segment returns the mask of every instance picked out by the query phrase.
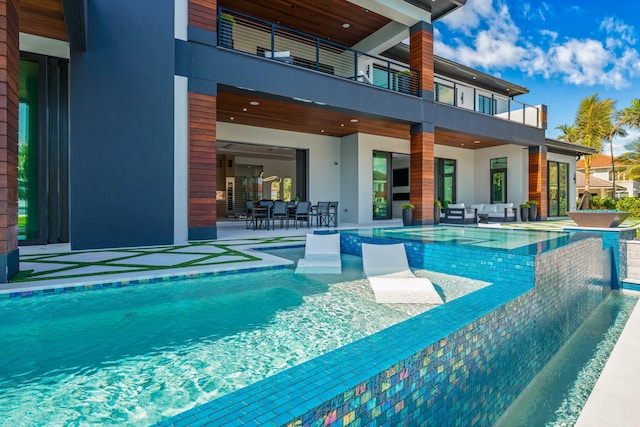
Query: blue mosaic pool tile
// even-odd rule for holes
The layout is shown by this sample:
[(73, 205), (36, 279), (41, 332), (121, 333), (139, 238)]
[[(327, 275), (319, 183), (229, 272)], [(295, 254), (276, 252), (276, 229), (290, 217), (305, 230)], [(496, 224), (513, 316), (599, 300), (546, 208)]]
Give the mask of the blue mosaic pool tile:
[(131, 280), (124, 280), (115, 282), (63, 285), (59, 287), (42, 290), (20, 291), (5, 293), (0, 293), (0, 299), (9, 298), (24, 298), (36, 296), (46, 296), (65, 293), (66, 292), (80, 292), (141, 285), (168, 281), (189, 280), (187, 279), (232, 275), (242, 272), (243, 273), (292, 268), (290, 265), (275, 265), (277, 266), (255, 267), (249, 269), (225, 271), (207, 272), (164, 277), (159, 277)]

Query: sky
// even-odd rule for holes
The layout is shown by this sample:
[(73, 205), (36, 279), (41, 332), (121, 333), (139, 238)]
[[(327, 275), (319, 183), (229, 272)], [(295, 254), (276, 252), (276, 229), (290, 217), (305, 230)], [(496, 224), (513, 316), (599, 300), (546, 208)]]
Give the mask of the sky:
[[(435, 54), (527, 88), (531, 92), (514, 98), (529, 105), (546, 104), (548, 113), (547, 138), (557, 138), (561, 133), (556, 127), (563, 124), (572, 125), (581, 99), (597, 93), (601, 99), (609, 98), (616, 101), (616, 108), (621, 109), (631, 105), (631, 99), (640, 98), (640, 3), (636, 0), (612, 0), (608, 1), (584, 0), (467, 0), (466, 5), (434, 23), (434, 50)], [(624, 144), (640, 137), (640, 131), (631, 131), (626, 138), (615, 138), (613, 146), (615, 155), (624, 152)], [(609, 145), (605, 144), (603, 151), (609, 153)]]

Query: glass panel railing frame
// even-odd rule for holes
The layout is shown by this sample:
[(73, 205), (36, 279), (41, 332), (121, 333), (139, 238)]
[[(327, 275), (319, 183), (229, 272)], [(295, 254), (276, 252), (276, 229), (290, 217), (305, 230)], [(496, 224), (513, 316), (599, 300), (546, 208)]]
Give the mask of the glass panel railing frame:
[[(224, 8), (218, 8), (218, 46), (259, 56), (293, 65), (300, 66), (358, 82), (415, 96), (420, 96), (420, 72), (403, 64), (362, 52), (337, 43)], [(387, 82), (383, 85), (373, 83), (373, 67), (382, 65), (387, 71)]]

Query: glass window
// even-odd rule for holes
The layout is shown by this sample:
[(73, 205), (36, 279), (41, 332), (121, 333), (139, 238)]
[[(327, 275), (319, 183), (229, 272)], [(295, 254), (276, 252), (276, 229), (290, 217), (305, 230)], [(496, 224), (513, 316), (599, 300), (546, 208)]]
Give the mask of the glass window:
[(391, 218), (390, 200), (389, 193), (390, 188), (389, 183), (389, 174), (391, 153), (383, 152), (373, 152), (373, 219), (387, 219)]
[(490, 159), (491, 171), (491, 203), (507, 203), (507, 157)]
[(40, 211), (38, 202), (39, 192), (39, 101), (39, 65), (38, 61), (20, 60), (20, 67), (19, 131), (18, 140), (18, 240), (35, 239), (40, 238), (40, 228), (39, 223)]
[(450, 105), (454, 105), (455, 101), (455, 91), (453, 87), (437, 82), (435, 85), (435, 99), (437, 102), (444, 103)]
[(291, 201), (293, 197), (292, 196), (292, 178), (288, 177), (284, 177), (286, 178), (283, 178), (283, 200), (287, 201)]
[(492, 115), (494, 114), (495, 108), (494, 103), (491, 97), (486, 96), (482, 95), (478, 95), (478, 109), (477, 111), (485, 114)]

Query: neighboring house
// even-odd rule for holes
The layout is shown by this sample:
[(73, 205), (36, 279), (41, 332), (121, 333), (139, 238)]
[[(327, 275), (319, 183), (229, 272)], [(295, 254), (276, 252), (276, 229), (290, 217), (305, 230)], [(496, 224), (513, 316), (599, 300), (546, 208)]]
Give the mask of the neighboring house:
[[(613, 169), (611, 156), (603, 154), (598, 154), (591, 157), (590, 172), (592, 179), (590, 183), (590, 192), (595, 195), (612, 197), (613, 189)], [(637, 197), (640, 192), (640, 182), (627, 179), (624, 169), (624, 165), (615, 162), (616, 184), (616, 197)], [(582, 158), (576, 162), (576, 170), (581, 172), (584, 176), (585, 168), (584, 159)], [(577, 180), (577, 189), (580, 197), (584, 191), (584, 179), (581, 184)], [(594, 187), (593, 178), (596, 178), (598, 183)]]
[(528, 89), (433, 55), (433, 22), (463, 6), (465, 1), (449, 0), (378, 2), (357, 0), (289, 1), (205, 0), (48, 0), (30, 1), (4, 0), (1, 60), (4, 68), (0, 130), (5, 135), (2, 156), (0, 282), (18, 271), (18, 245), (70, 242), (73, 249), (173, 244), (196, 239), (216, 239), (218, 219), (243, 213), (245, 199), (301, 197), (312, 201), (339, 200), (341, 222), (365, 223), (399, 215), (398, 205), (409, 199), (415, 205), (414, 218), (418, 224), (433, 224), (433, 200), (474, 203), (538, 201), (541, 219), (562, 214), (566, 201), (575, 199), (574, 157), (586, 149), (544, 138), (548, 115), (544, 105), (527, 105), (516, 100)]

